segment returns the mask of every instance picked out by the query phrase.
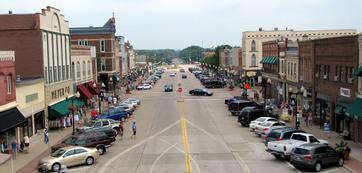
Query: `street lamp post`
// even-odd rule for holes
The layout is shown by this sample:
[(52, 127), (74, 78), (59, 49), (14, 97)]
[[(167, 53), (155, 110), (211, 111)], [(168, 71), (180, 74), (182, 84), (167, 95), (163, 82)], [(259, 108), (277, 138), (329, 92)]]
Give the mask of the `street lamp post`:
[(74, 105), (74, 100), (75, 98), (79, 98), (80, 96), (79, 92), (76, 92), (75, 95), (75, 97), (72, 97), (68, 96), (67, 95), (66, 100), (71, 100), (71, 105), (69, 107), (70, 112), (71, 110), (72, 116), (72, 128), (73, 126), (72, 135), (76, 134), (75, 133), (75, 124), (74, 113), (77, 108), (78, 107)]
[(293, 109), (293, 115), (295, 118), (295, 128), (298, 129), (299, 129), (300, 121), (301, 116), (299, 112), (298, 111), (298, 104), (297, 99), (298, 101), (298, 95), (300, 95), (304, 96), (306, 91), (304, 87), (303, 86), (299, 88), (298, 87), (298, 91), (294, 93), (292, 88), (289, 88), (289, 91), (290, 95), (295, 95), (295, 100), (294, 98), (290, 98), (290, 106), (295, 107), (295, 111), (294, 108)]

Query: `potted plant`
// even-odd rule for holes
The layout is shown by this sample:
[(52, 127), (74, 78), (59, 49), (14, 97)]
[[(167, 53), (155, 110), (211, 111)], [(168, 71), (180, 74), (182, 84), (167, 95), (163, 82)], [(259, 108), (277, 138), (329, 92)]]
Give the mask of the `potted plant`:
[(336, 148), (335, 148), (337, 152), (339, 152), (343, 154), (345, 160), (349, 160), (349, 156), (351, 151), (351, 149), (352, 148), (348, 147), (348, 143), (342, 140), (341, 140), (339, 144), (337, 142), (336, 144)]

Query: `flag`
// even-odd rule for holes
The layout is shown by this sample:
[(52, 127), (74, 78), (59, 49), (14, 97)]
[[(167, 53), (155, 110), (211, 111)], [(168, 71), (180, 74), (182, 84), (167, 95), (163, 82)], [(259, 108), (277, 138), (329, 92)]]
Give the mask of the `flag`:
[(44, 136), (44, 143), (47, 144), (49, 143), (49, 136), (48, 131), (45, 127)]

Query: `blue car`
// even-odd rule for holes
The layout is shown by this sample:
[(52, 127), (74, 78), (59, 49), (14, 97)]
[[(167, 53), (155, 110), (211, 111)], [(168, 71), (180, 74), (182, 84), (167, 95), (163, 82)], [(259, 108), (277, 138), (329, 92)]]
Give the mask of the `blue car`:
[(104, 119), (122, 120), (126, 119), (129, 115), (126, 111), (111, 109), (109, 109), (109, 110), (102, 113), (99, 117), (99, 118)]

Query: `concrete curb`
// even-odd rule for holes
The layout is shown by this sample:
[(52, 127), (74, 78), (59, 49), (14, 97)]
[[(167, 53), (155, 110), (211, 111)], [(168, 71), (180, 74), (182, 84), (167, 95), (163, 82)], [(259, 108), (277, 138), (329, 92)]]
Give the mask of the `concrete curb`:
[(343, 167), (347, 169), (349, 171), (353, 173), (359, 173), (353, 170), (353, 169), (348, 166), (344, 164)]

